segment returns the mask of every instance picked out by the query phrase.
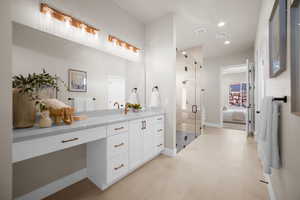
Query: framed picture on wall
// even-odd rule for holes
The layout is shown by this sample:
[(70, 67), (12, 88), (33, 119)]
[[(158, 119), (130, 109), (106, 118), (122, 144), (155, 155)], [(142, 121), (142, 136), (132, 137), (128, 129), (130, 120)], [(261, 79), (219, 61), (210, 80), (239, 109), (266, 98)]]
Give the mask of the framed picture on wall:
[(87, 72), (78, 70), (70, 69), (68, 71), (68, 85), (69, 91), (74, 92), (87, 92)]
[(299, 59), (300, 48), (300, 0), (294, 0), (291, 2), (290, 15), (291, 21), (290, 19), (291, 35), (290, 33), (291, 40), (290, 44), (291, 44), (290, 48), (291, 70), (291, 112), (295, 114), (300, 116), (300, 89), (299, 91), (300, 85), (300, 57)]
[(275, 2), (269, 21), (269, 49), (270, 71), (270, 78), (276, 77), (277, 76), (283, 72), (286, 68), (286, 55), (287, 43), (286, 45), (287, 39), (287, 1), (285, 0), (275, 0)]

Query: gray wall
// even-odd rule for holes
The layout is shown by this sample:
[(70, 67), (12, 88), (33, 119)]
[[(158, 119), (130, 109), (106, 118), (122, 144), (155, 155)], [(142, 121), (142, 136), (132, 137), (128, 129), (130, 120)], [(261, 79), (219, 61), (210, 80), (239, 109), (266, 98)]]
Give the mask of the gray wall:
[(0, 13), (1, 34), (0, 41), (0, 64), (1, 62), (0, 71), (0, 86), (0, 100), (1, 98), (0, 108), (1, 112), (0, 113), (0, 158), (0, 200), (10, 200), (12, 191), (12, 182), (11, 178), (12, 174), (11, 163), (11, 138), (12, 134), (11, 131), (12, 117), (11, 104), (12, 100), (11, 93), (11, 26), (10, 11), (11, 9), (10, 0), (1, 0)]
[(220, 80), (221, 67), (232, 65), (238, 65), (246, 63), (246, 58), (253, 62), (253, 56), (254, 52), (253, 48), (238, 52), (232, 55), (222, 57), (204, 58), (204, 64), (203, 69), (201, 72), (201, 86), (205, 89), (204, 100), (204, 104), (206, 116), (206, 123), (212, 123), (210, 124), (220, 125), (221, 121), (220, 117), (221, 107), (220, 101), (221, 97)]
[[(277, 77), (270, 79), (269, 77), (268, 49), (265, 54), (263, 49), (267, 49), (268, 42), (268, 22), (274, 2), (274, 0), (264, 0), (260, 16), (259, 27), (256, 40), (256, 51), (260, 55), (258, 58), (257, 63), (266, 63), (258, 66), (263, 67), (265, 84), (265, 94), (268, 96), (282, 96), (287, 95), (289, 100), (287, 104), (283, 104), (280, 125), (281, 126), (280, 133), (280, 151), (282, 162), (282, 168), (278, 170), (272, 170), (271, 181), (274, 190), (277, 198), (277, 200), (300, 200), (300, 195), (299, 185), (300, 181), (300, 158), (299, 154), (300, 150), (299, 146), (300, 142), (300, 117), (291, 113), (291, 108), (290, 98), (291, 94), (290, 89), (290, 82), (291, 78), (290, 69), (291, 68), (290, 61), (290, 42), (288, 39), (287, 70)], [(290, 12), (288, 8), (288, 17)], [(288, 24), (289, 24), (290, 19), (288, 19)], [(291, 29), (288, 27), (288, 31)]]

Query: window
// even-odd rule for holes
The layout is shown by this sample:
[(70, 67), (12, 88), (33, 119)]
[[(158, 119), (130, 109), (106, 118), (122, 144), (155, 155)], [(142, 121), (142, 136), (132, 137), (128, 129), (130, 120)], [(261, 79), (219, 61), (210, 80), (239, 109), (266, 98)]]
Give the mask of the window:
[(239, 107), (246, 107), (247, 99), (247, 84), (245, 83), (238, 83), (236, 84), (231, 84), (229, 90), (229, 105)]

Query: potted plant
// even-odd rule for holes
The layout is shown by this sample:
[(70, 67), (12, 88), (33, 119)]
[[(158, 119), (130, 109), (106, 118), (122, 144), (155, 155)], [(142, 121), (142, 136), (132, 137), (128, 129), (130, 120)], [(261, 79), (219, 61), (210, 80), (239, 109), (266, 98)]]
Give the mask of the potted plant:
[(128, 108), (131, 108), (133, 112), (139, 112), (142, 108), (140, 104), (129, 104), (128, 102)]
[(26, 128), (31, 127), (34, 125), (36, 117), (36, 107), (41, 112), (47, 111), (47, 107), (43, 102), (40, 96), (43, 90), (47, 89), (51, 89), (60, 90), (56, 81), (60, 80), (56, 75), (54, 76), (47, 73), (43, 68), (42, 73), (38, 74), (34, 73), (27, 76), (20, 75), (16, 76), (13, 76), (13, 83), (12, 81), (13, 87), (13, 122), (14, 128)]

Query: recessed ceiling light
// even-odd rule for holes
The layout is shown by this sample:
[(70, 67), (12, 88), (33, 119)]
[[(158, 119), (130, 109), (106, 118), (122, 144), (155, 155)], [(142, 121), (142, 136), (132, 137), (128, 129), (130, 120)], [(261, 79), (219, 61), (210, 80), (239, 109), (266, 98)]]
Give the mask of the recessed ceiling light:
[(227, 40), (223, 43), (226, 45), (230, 44), (231, 42), (228, 40)]
[(186, 51), (182, 51), (182, 54), (185, 55), (188, 53)]
[(226, 23), (223, 21), (222, 21), (218, 23), (218, 27), (222, 27), (225, 26)]

